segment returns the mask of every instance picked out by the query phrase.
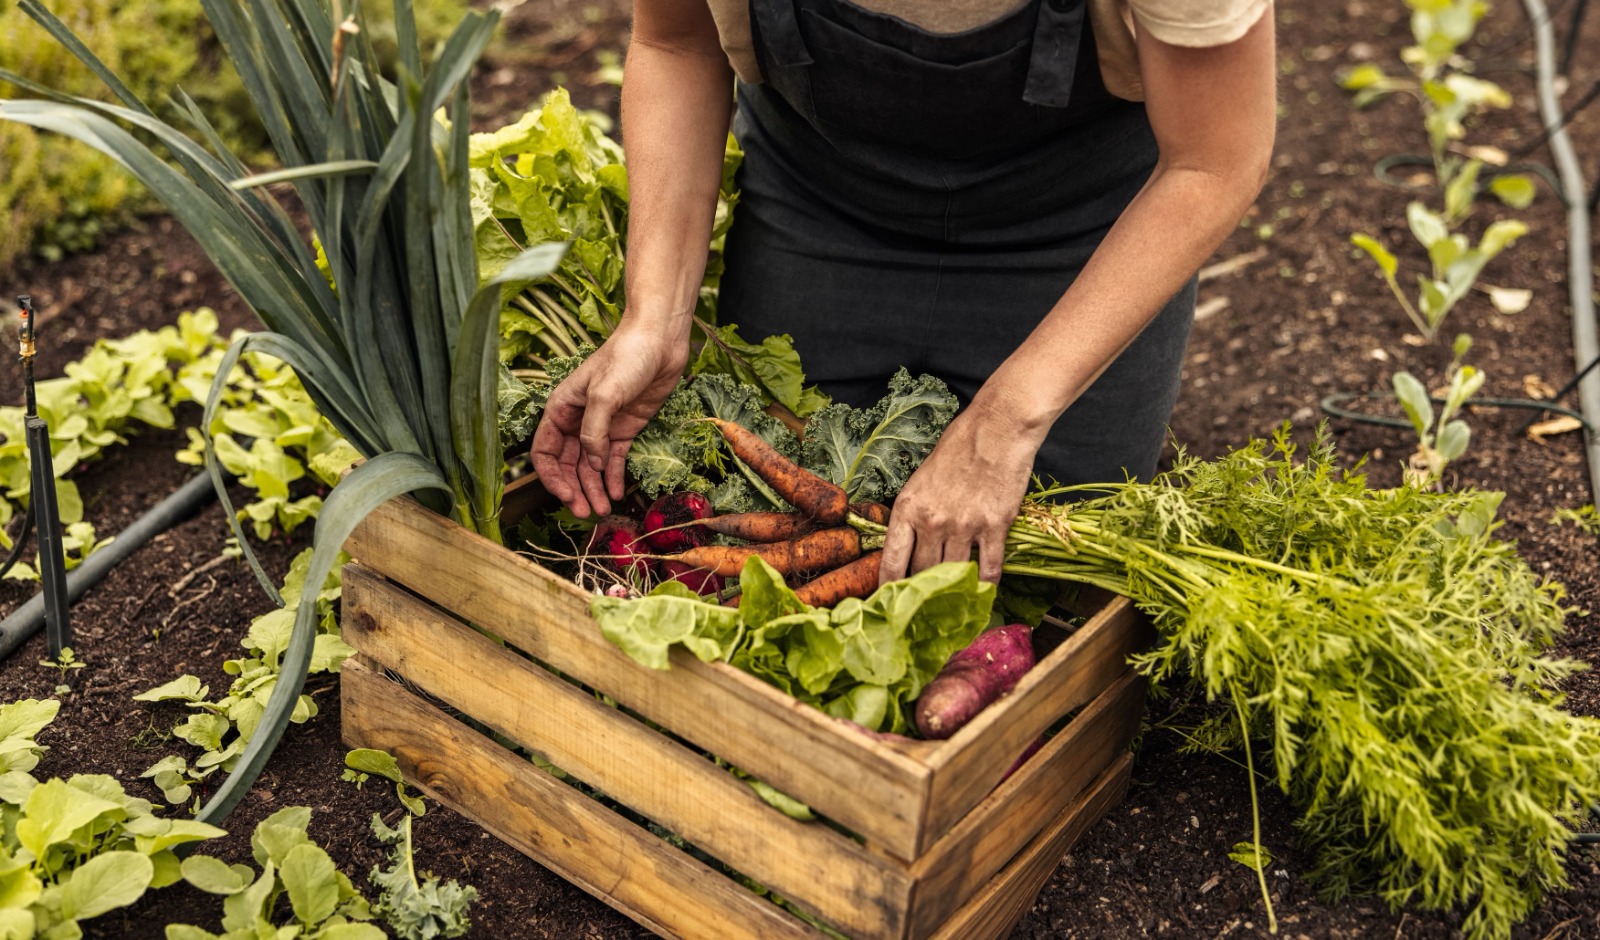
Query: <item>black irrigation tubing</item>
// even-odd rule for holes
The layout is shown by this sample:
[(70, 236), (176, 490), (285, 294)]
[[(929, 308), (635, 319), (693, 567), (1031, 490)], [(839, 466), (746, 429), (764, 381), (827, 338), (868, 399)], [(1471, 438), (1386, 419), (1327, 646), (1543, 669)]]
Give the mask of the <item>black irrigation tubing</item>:
[[(1383, 157), (1375, 163), (1373, 172), (1375, 177), (1387, 185), (1414, 191), (1424, 190), (1430, 187), (1397, 179), (1390, 175), (1390, 169), (1401, 166), (1423, 166), (1431, 169), (1434, 165), (1433, 157), (1421, 154), (1400, 153)], [(1496, 176), (1517, 173), (1532, 173), (1544, 180), (1563, 202), (1567, 204), (1564, 189), (1555, 173), (1546, 165), (1536, 162), (1522, 162), (1502, 167), (1484, 166), (1479, 178), (1490, 179)]]
[[(191, 515), (216, 494), (209, 475), (202, 471), (120, 532), (110, 543), (95, 551), (79, 565), (67, 573), (66, 584), (69, 603), (75, 602), (114, 567), (156, 536)], [(40, 594), (30, 599), (0, 622), (0, 660), (4, 659), (42, 626), (45, 620), (44, 596)]]
[[(1336, 392), (1321, 398), (1320, 405), (1323, 412), (1330, 416), (1362, 423), (1407, 429), (1411, 429), (1412, 425), (1409, 420), (1355, 411), (1341, 407), (1344, 403), (1360, 399), (1373, 400), (1396, 400), (1397, 396), (1393, 393), (1383, 392)], [(1550, 412), (1571, 417), (1580, 422), (1584, 430), (1593, 432), (1594, 428), (1579, 412), (1545, 401), (1526, 399), (1470, 398), (1463, 403), (1462, 408), (1490, 407), (1497, 408), (1519, 408)], [(1441, 405), (1445, 403), (1445, 399), (1431, 396), (1430, 401)]]

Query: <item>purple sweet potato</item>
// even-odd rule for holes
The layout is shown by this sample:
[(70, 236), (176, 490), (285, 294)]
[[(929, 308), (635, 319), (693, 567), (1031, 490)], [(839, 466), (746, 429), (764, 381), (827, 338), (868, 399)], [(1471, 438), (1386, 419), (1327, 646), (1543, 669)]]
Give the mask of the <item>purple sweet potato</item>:
[(951, 737), (991, 703), (1010, 691), (1035, 663), (1032, 641), (1032, 627), (1025, 624), (1012, 624), (985, 630), (971, 645), (952, 656), (935, 679), (927, 685), (915, 704), (915, 724), (924, 738), (939, 739)]
[(704, 526), (693, 523), (714, 516), (715, 512), (709, 500), (702, 494), (691, 491), (682, 491), (663, 496), (656, 500), (644, 514), (644, 529), (650, 549), (659, 554), (673, 554), (709, 544), (713, 533)]

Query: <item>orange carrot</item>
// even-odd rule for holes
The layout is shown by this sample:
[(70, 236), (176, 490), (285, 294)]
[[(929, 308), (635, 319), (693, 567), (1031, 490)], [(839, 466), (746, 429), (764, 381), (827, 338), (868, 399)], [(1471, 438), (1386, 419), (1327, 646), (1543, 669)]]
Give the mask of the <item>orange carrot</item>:
[(810, 532), (814, 527), (814, 521), (805, 515), (794, 512), (746, 512), (703, 519), (699, 523), (718, 533), (750, 542), (767, 543), (789, 540)]
[(849, 563), (835, 569), (796, 589), (796, 594), (802, 602), (813, 607), (831, 607), (847, 597), (865, 598), (875, 591), (879, 583), (879, 568), (882, 550), (874, 550)]
[(888, 525), (890, 517), (890, 509), (881, 503), (873, 502), (859, 502), (850, 504), (849, 512), (878, 525)]
[(727, 577), (738, 577), (749, 557), (760, 556), (778, 572), (787, 575), (808, 571), (831, 570), (858, 558), (861, 553), (860, 537), (855, 529), (845, 526), (818, 531), (787, 541), (743, 547), (717, 546), (703, 546), (665, 557)]
[(826, 525), (833, 526), (843, 522), (848, 512), (849, 498), (843, 489), (799, 467), (754, 433), (733, 422), (715, 418), (708, 418), (721, 433), (735, 455), (747, 465), (780, 496), (800, 511)]

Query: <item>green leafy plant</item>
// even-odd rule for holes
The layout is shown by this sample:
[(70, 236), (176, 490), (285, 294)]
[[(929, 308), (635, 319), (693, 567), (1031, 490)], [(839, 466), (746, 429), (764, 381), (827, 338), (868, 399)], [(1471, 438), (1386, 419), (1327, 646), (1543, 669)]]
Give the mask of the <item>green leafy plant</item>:
[(71, 692), (71, 687), (65, 681), (73, 670), (85, 668), (87, 664), (77, 659), (76, 655), (70, 647), (63, 647), (58, 656), (52, 659), (44, 659), (39, 661), (39, 665), (57, 670), (59, 677), (59, 682), (56, 688), (57, 694), (67, 694)]
[(408, 792), (403, 775), (394, 756), (385, 751), (368, 748), (357, 748), (348, 752), (345, 759), (346, 768), (341, 779), (356, 783), (359, 788), (373, 773), (395, 783), (397, 798), (411, 815), (420, 816), (425, 815), (425, 805), (420, 796), (413, 795)]
[[(192, 712), (172, 728), (172, 734), (203, 752), (191, 761), (178, 754), (163, 758), (140, 774), (160, 788), (167, 800), (177, 805), (191, 801), (196, 787), (205, 783), (218, 772), (232, 772), (257, 731), (283, 675), (283, 656), (292, 639), (296, 618), (301, 605), (314, 609), (318, 632), (313, 644), (308, 674), (336, 673), (341, 663), (355, 652), (339, 636), (336, 609), (341, 590), (339, 567), (331, 570), (310, 604), (305, 601), (305, 584), (312, 565), (313, 550), (307, 549), (294, 558), (279, 593), (285, 605), (255, 618), (241, 643), (247, 654), (223, 663), (224, 672), (235, 677), (226, 695), (216, 700), (209, 700), (210, 688), (194, 675), (184, 675), (133, 697), (136, 702), (180, 701)], [(299, 694), (289, 721), (303, 723), (318, 714), (316, 702), (310, 695)]]
[(57, 715), (58, 702), (27, 700), (0, 705), (0, 936), (66, 938), (83, 936), (81, 923), (136, 902), (147, 892), (179, 881), (180, 864), (175, 847), (225, 835), (224, 830), (196, 821), (156, 817), (150, 802), (127, 795), (117, 780), (105, 775), (77, 775), (40, 782), (30, 774), (43, 749), (32, 740)]
[[(224, 897), (221, 935), (188, 924), (169, 924), (166, 928), (166, 940), (257, 940), (262, 937), (291, 937), (309, 940), (383, 940), (386, 932), (369, 922), (374, 912), (347, 875), (339, 871), (330, 856), (307, 834), (312, 811), (304, 806), (281, 809), (258, 824), (251, 838), (253, 857), (261, 872), (245, 864), (229, 865), (216, 858), (195, 855), (182, 861), (181, 877), (199, 890)], [(286, 899), (289, 915), (286, 920), (277, 913)]]
[[(1401, 58), (1412, 74), (1408, 79), (1392, 76), (1376, 63), (1361, 63), (1341, 76), (1341, 86), (1354, 93), (1354, 105), (1364, 108), (1390, 93), (1404, 93), (1417, 101), (1422, 111), (1438, 187), (1447, 194), (1448, 218), (1453, 224), (1469, 212), (1483, 166), (1480, 160), (1459, 158), (1449, 148), (1465, 136), (1465, 122), (1491, 108), (1508, 108), (1512, 102), (1511, 95), (1497, 84), (1470, 74), (1471, 64), (1459, 51), (1472, 36), (1490, 6), (1483, 0), (1404, 0), (1413, 12), (1410, 23), (1415, 43), (1402, 50)], [(1524, 208), (1535, 195), (1531, 179), (1521, 174), (1494, 174), (1488, 189), (1512, 208)]]
[(391, 847), (390, 867), (374, 866), (369, 876), (370, 882), (381, 890), (373, 910), (401, 940), (429, 940), (464, 936), (470, 928), (469, 909), (478, 896), (474, 886), (462, 886), (456, 880), (442, 881), (430, 872), (418, 872), (413, 858), (412, 815), (408, 812), (393, 829), (385, 825), (380, 815), (374, 813), (371, 822), (372, 831), (379, 840)]
[(1329, 897), (1374, 892), (1392, 905), (1467, 910), (1463, 927), (1471, 937), (1503, 936), (1550, 891), (1563, 885), (1570, 830), (1600, 797), (1600, 722), (1563, 711), (1557, 685), (1584, 665), (1544, 654), (1563, 626), (1562, 590), (1531, 571), (1510, 544), (1491, 537), (1500, 493), (1369, 489), (1360, 473), (1341, 471), (1325, 432), (1301, 462), (1285, 428), (1270, 442), (1257, 441), (1213, 463), (1180, 455), (1172, 471), (1151, 482), (1114, 485), (1106, 494), (1068, 507), (1029, 501), (1009, 538), (1006, 571), (1092, 583), (1130, 597), (1152, 617), (1161, 639), (1135, 664), (1158, 682), (1189, 681), (1237, 712), (1241, 728), (1270, 745), (1275, 781), (1301, 812), (1298, 827), (1317, 861), (1312, 873)]
[(1409, 372), (1397, 372), (1392, 379), (1396, 396), (1418, 437), (1418, 448), (1408, 461), (1407, 480), (1418, 486), (1442, 486), (1442, 474), (1447, 464), (1463, 455), (1470, 443), (1470, 427), (1458, 416), (1466, 403), (1483, 385), (1486, 376), (1470, 366), (1461, 366), (1452, 370), (1444, 402), (1436, 416), (1428, 389)]
[[(330, 493), (319, 519), (309, 583), (323, 583), (356, 523), (378, 505), (406, 493), (488, 537), (497, 538), (502, 462), (496, 426), (497, 317), (503, 305), (502, 284), (534, 281), (555, 269), (563, 246), (531, 248), (480, 284), (471, 213), (467, 77), (497, 22), (496, 14), (468, 13), (426, 70), (410, 0), (393, 4), (399, 60), (396, 83), (383, 78), (362, 7), (338, 23), (319, 0), (259, 0), (246, 8), (221, 0), (202, 0), (209, 22), (243, 82), (283, 170), (253, 176), (196, 107), (179, 108), (180, 119), (207, 143), (203, 147), (165, 121), (35, 0), (22, 0), (21, 7), (100, 76), (122, 104), (112, 105), (66, 95), (2, 70), (0, 76), (43, 100), (0, 100), (0, 117), (77, 139), (110, 155), (134, 174), (192, 234), (268, 329), (235, 342), (219, 365), (202, 425), (208, 429), (234, 363), (249, 348), (275, 355), (293, 368), (322, 415), (366, 460)], [(317, 630), (314, 606), (302, 604), (284, 654), (281, 676), (244, 755), (200, 815), (222, 818), (245, 793), (288, 725), (313, 656)], [(293, 182), (337, 290), (322, 276), (314, 250), (263, 185)], [(231, 520), (236, 525), (213, 447), (206, 459)], [(117, 122), (134, 126), (169, 150), (166, 160)], [(277, 594), (241, 536), (240, 543), (268, 594)]]
[[(181, 376), (209, 357), (221, 356), (214, 312), (204, 308), (180, 316), (177, 324), (152, 331), (145, 330), (121, 339), (98, 340), (84, 356), (66, 366), (62, 376), (37, 383), (38, 414), (49, 423), (59, 511), (72, 549), (69, 567), (104, 543), (94, 538), (94, 527), (83, 522), (83, 501), (75, 484), (65, 477), (80, 465), (97, 459), (107, 447), (127, 442), (125, 436), (140, 427), (173, 428), (175, 421), (172, 408), (188, 398)], [(0, 521), (2, 526), (28, 505), (31, 481), (24, 429), (24, 408), (0, 407)], [(11, 540), (0, 532), (0, 547), (11, 547)]]
[[(332, 488), (360, 455), (319, 412), (292, 369), (271, 356), (248, 352), (241, 357), (218, 400), (209, 432), (219, 463), (256, 497), (238, 510), (239, 517), (248, 521), (256, 538), (265, 541), (276, 531), (290, 533), (320, 513), (324, 497), (316, 492), (296, 497), (291, 486), (310, 475), (324, 488)], [(198, 428), (188, 428), (189, 446), (177, 455), (180, 462), (197, 466), (205, 465), (206, 435)], [(182, 378), (187, 385), (210, 389), (221, 355), (215, 357)]]
[(679, 643), (704, 661), (724, 660), (811, 705), (874, 730), (902, 733), (909, 728), (905, 710), (954, 652), (967, 646), (989, 622), (996, 588), (978, 579), (975, 564), (941, 564), (904, 580), (884, 585), (865, 601), (849, 597), (831, 610), (808, 608), (767, 564), (755, 557), (743, 568), (741, 602), (737, 610), (708, 603), (679, 582), (667, 581), (649, 596), (631, 600), (599, 596), (591, 602), (591, 613), (608, 639), (641, 664), (658, 669), (667, 668), (669, 648)]
[[(1534, 184), (1527, 175), (1492, 172), (1484, 185), (1485, 167), (1481, 159), (1459, 157), (1452, 148), (1464, 138), (1467, 119), (1488, 109), (1509, 107), (1512, 97), (1496, 84), (1468, 74), (1471, 65), (1458, 51), (1471, 36), (1489, 6), (1481, 0), (1405, 0), (1412, 11), (1411, 26), (1416, 42), (1401, 53), (1413, 74), (1411, 79), (1392, 78), (1374, 63), (1363, 63), (1344, 75), (1342, 86), (1354, 92), (1358, 108), (1396, 91), (1406, 93), (1418, 101), (1429, 142), (1435, 181), (1444, 205), (1437, 213), (1419, 199), (1407, 205), (1409, 232), (1429, 257), (1430, 274), (1417, 276), (1417, 298), (1414, 305), (1397, 279), (1398, 258), (1371, 235), (1357, 233), (1350, 240), (1374, 260), (1399, 304), (1426, 341), (1434, 341), (1448, 312), (1472, 289), (1485, 265), (1528, 230), (1519, 220), (1500, 220), (1488, 225), (1476, 244), (1455, 229), (1473, 212), (1477, 195), (1486, 190), (1511, 208), (1526, 208), (1535, 196)], [(1505, 292), (1489, 290), (1499, 305)]]
[(1593, 503), (1577, 508), (1559, 508), (1552, 515), (1550, 523), (1557, 526), (1570, 524), (1591, 535), (1600, 535), (1600, 512)]
[[(394, 829), (385, 825), (380, 814), (372, 815), (371, 829), (379, 841), (391, 847), (390, 867), (374, 866), (368, 880), (381, 891), (372, 909), (401, 940), (430, 940), (463, 936), (471, 926), (467, 911), (478, 895), (476, 889), (453, 880), (443, 882), (430, 872), (417, 872), (413, 855), (412, 818), (426, 815), (423, 799), (408, 792), (402, 772), (394, 756), (384, 751), (357, 747), (346, 754), (343, 778), (360, 786), (374, 773), (396, 784), (396, 796), (407, 812)], [(552, 766), (552, 772), (565, 776)]]
[(1413, 304), (1398, 282), (1398, 259), (1374, 238), (1360, 233), (1351, 236), (1351, 243), (1366, 252), (1377, 264), (1395, 298), (1424, 339), (1430, 342), (1436, 338), (1448, 313), (1473, 287), (1486, 264), (1528, 231), (1526, 225), (1518, 220), (1500, 220), (1490, 225), (1476, 246), (1472, 246), (1465, 235), (1451, 232), (1441, 217), (1417, 200), (1408, 205), (1407, 215), (1411, 233), (1428, 254), (1432, 276), (1418, 275), (1417, 303)]

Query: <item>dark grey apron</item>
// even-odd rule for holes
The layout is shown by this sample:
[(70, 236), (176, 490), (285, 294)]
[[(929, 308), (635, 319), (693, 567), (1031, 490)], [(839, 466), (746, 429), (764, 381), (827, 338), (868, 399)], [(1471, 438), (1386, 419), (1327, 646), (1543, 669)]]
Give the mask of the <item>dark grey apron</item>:
[[(966, 32), (940, 35), (841, 0), (751, 0), (752, 35), (764, 83), (739, 83), (735, 133), (747, 154), (738, 180), (742, 195), (728, 239), (719, 310), (748, 337), (790, 333), (810, 379), (838, 400), (865, 407), (882, 396), (888, 377), (901, 366), (945, 379), (964, 405), (1055, 305), (1156, 164), (1157, 148), (1142, 105), (1117, 99), (1104, 89), (1083, 0), (1029, 0), (999, 20)], [(1056, 424), (1036, 460), (1035, 471), (1065, 483), (1110, 481), (1153, 473), (1175, 397), (1195, 300), (1192, 280)]]

